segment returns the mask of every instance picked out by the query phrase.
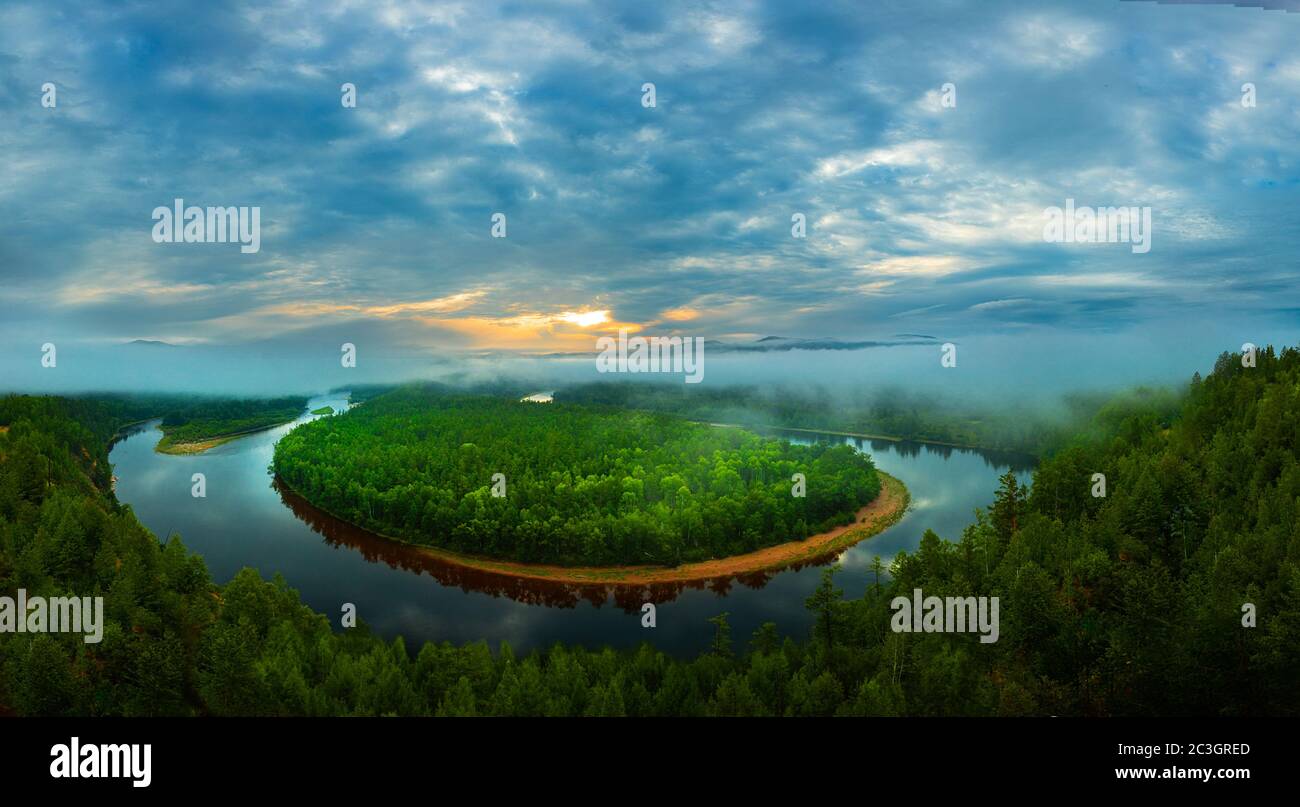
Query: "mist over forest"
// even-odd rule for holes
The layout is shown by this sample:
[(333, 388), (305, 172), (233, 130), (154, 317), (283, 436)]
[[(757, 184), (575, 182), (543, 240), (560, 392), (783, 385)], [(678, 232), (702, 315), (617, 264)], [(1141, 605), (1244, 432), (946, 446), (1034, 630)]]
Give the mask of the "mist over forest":
[[(620, 777), (651, 748), (711, 761), (734, 749), (742, 776), (780, 744), (888, 758), (892, 779), (965, 788), (999, 771), (1025, 794), (1128, 778), (1285, 780), (1295, 742), (1255, 736), (1253, 718), (1300, 717), (1300, 20), (1300, 0), (904, 0), (466, 3), (455, 0), (139, 4), (2, 1), (0, 5), (0, 553), (0, 719), (0, 765), (15, 778), (126, 778), (150, 788), (153, 744), (160, 782), (253, 785), (291, 778), (297, 794), (375, 778), (313, 773), (342, 752), (348, 773), (442, 770), (476, 781), (457, 753), (528, 782), (583, 766)], [(482, 753), (502, 729), (340, 717), (1048, 717), (1027, 744), (1018, 721), (929, 722), (898, 720), (843, 748), (784, 729), (700, 732), (647, 720), (590, 753), (568, 720), (542, 726), (548, 742), (502, 763)], [(98, 717), (315, 717), (314, 721), (97, 721)]]
[[(706, 349), (702, 389), (742, 386), (774, 391), (783, 387), (840, 407), (905, 392), (908, 400), (940, 407), (959, 401), (967, 408), (1032, 410), (1045, 418), (1063, 412), (1066, 395), (1118, 392), (1136, 386), (1182, 385), (1194, 372), (1207, 373), (1220, 352), (1238, 350), (1243, 342), (1286, 344), (1285, 327), (1256, 330), (1206, 325), (1193, 333), (1147, 328), (1092, 333), (1046, 328), (1030, 329), (1020, 334), (977, 335), (961, 338), (928, 337), (934, 344), (902, 344), (839, 350), (791, 350), (752, 352)], [(341, 367), (338, 346), (348, 341), (340, 330), (337, 340), (221, 345), (200, 344), (180, 345), (151, 341), (59, 344), (56, 368), (42, 367), (37, 343), (28, 354), (10, 352), (0, 357), (0, 392), (74, 394), (99, 392), (190, 393), (213, 397), (271, 397), (290, 394), (309, 395), (354, 385), (436, 381), (460, 387), (492, 386), (527, 392), (615, 380), (596, 371), (594, 348), (590, 356), (420, 347), (407, 343), (357, 341), (357, 367)], [(680, 374), (618, 374), (617, 383), (683, 384)], [(948, 340), (957, 346), (957, 367), (945, 368), (940, 365), (940, 345)]]

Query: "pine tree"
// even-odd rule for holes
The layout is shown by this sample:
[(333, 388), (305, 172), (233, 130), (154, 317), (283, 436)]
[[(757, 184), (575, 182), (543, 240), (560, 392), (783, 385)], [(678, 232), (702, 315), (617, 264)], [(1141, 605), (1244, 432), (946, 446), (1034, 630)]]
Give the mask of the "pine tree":
[(995, 497), (991, 515), (996, 530), (1002, 538), (1009, 539), (1019, 528), (1019, 518), (1025, 511), (1026, 491), (1018, 482), (1012, 470), (1009, 470), (999, 478), (1000, 485)]
[(817, 615), (817, 621), (814, 632), (822, 637), (825, 645), (827, 659), (830, 659), (833, 642), (833, 625), (837, 610), (842, 601), (843, 591), (834, 587), (833, 576), (842, 567), (837, 562), (823, 571), (820, 585), (806, 601), (806, 607)]

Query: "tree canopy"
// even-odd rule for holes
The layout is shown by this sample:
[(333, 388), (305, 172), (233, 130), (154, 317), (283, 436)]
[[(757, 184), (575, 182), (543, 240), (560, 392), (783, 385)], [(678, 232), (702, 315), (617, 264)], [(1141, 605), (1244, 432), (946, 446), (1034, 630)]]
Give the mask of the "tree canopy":
[[(574, 565), (676, 564), (747, 552), (853, 522), (856, 511), (879, 495), (880, 484), (870, 458), (845, 445), (795, 445), (744, 431), (689, 422), (675, 416), (600, 407), (526, 403), (494, 397), (448, 394), (439, 390), (408, 388), (384, 395), (342, 415), (302, 425), (278, 442), (273, 467), (281, 479), (317, 506), (362, 527), (409, 542), (513, 560)], [(803, 496), (794, 495), (794, 474), (804, 474)]]
[[(281, 579), (266, 581), (249, 568), (219, 587), (175, 537), (162, 545), (111, 495), (106, 444), (128, 413), (107, 403), (13, 396), (0, 400), (0, 592), (106, 597), (104, 640), (86, 645), (78, 634), (0, 633), (0, 714), (349, 715), (1300, 715), (1300, 351), (1267, 349), (1250, 369), (1226, 353), (1206, 378), (1193, 378), (1177, 412), (1132, 404), (1106, 408), (1039, 466), (1028, 494), (1008, 480), (955, 544), (927, 531), (915, 551), (899, 554), (888, 577), (842, 599), (831, 568), (807, 603), (814, 616), (811, 637), (782, 637), (770, 622), (738, 648), (724, 615), (699, 625), (703, 653), (694, 659), (674, 658), (647, 645), (623, 652), (559, 644), (518, 658), (508, 645), (427, 643), (416, 649), (356, 629), (336, 631)], [(1000, 639), (983, 645), (973, 633), (893, 633), (888, 603), (916, 588), (941, 596), (999, 596), (1001, 603)], [(1106, 496), (1093, 496), (1095, 473), (1107, 475)], [(1258, 620), (1243, 625), (1248, 604)]]

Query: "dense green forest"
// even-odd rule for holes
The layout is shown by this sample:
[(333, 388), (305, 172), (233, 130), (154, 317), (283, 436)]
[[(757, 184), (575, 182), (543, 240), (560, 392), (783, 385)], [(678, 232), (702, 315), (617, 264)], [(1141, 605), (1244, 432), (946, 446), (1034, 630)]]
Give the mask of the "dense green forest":
[[(732, 640), (724, 614), (715, 619), (713, 647), (696, 659), (675, 659), (644, 645), (630, 652), (562, 646), (518, 658), (507, 646), (426, 644), (417, 649), (356, 630), (332, 632), (326, 618), (307, 609), (281, 580), (266, 582), (250, 569), (218, 587), (176, 538), (162, 546), (108, 491), (106, 441), (116, 429), (113, 415), (91, 403), (38, 398), (0, 400), (0, 591), (105, 596), (105, 641), (89, 646), (73, 635), (0, 634), (0, 710), (26, 714), (992, 715), (1300, 715), (1300, 353), (1267, 349), (1252, 369), (1226, 353), (1206, 379), (1193, 378), (1179, 413), (1125, 404), (1080, 427), (1082, 437), (1043, 461), (1028, 492), (1007, 476), (991, 504), (954, 544), (926, 532), (916, 552), (899, 555), (889, 575), (844, 599), (830, 571), (808, 602), (816, 625), (809, 637), (785, 637), (770, 623), (740, 643)], [(916, 587), (941, 595), (989, 595), (1001, 597), (1000, 641), (981, 645), (974, 634), (903, 634), (890, 631), (888, 602)], [(1258, 626), (1242, 627), (1242, 603), (1257, 606)], [(1107, 496), (1092, 497), (1094, 472), (1107, 475)]]
[(163, 416), (160, 428), (165, 435), (159, 446), (163, 448), (171, 445), (198, 442), (268, 428), (294, 420), (305, 411), (308, 398), (292, 396), (265, 400), (216, 400), (202, 399), (190, 401), (168, 408)]
[(108, 441), (124, 426), (156, 418), (160, 418), (165, 444), (193, 442), (274, 426), (294, 420), (304, 412), (308, 398), (299, 396), (290, 396), (272, 399), (234, 399), (186, 394), (153, 394), (90, 393), (80, 396), (46, 400), (73, 421), (90, 430), (94, 439)]
[(562, 388), (555, 395), (557, 401), (623, 407), (675, 413), (694, 420), (762, 427), (822, 430), (893, 437), (1038, 455), (1077, 436), (1080, 428), (1102, 407), (1155, 409), (1167, 415), (1177, 407), (1178, 397), (1168, 390), (1140, 388), (1123, 394), (1075, 393), (1063, 396), (1058, 406), (1031, 406), (1010, 402), (998, 406), (950, 400), (935, 395), (888, 387), (862, 391), (856, 394), (787, 386), (714, 386), (673, 384), (651, 381), (593, 382)]
[[(802, 446), (760, 437), (744, 430), (712, 427), (665, 414), (568, 405), (536, 405), (498, 398), (450, 393), (439, 387), (409, 387), (387, 394), (345, 414), (301, 425), (277, 444), (273, 467), (281, 479), (316, 505), (359, 526), (414, 543), (527, 562), (597, 565), (646, 564), (672, 565), (747, 552), (853, 522), (857, 510), (877, 497), (881, 486), (869, 458), (845, 445)], [(805, 475), (805, 496), (793, 495), (795, 473)], [(500, 497), (492, 491), (495, 473), (504, 475)]]

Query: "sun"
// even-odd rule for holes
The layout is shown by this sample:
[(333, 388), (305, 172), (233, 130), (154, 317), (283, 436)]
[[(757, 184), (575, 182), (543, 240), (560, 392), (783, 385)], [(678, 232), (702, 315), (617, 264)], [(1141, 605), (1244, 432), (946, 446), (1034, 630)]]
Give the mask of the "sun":
[(582, 327), (589, 327), (610, 321), (610, 312), (607, 310), (597, 310), (593, 311), (573, 312), (564, 312), (559, 317), (560, 320)]

